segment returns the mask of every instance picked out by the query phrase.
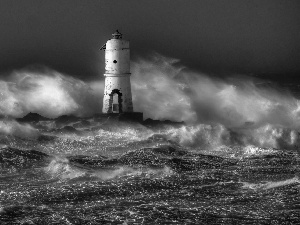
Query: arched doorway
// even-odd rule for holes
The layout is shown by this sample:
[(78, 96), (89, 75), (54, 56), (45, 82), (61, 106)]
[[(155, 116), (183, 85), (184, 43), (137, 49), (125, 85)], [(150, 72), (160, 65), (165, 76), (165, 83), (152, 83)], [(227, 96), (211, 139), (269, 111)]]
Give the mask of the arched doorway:
[(110, 98), (109, 103), (109, 112), (112, 113), (122, 113), (122, 93), (117, 89), (113, 89), (111, 93), (110, 95), (109, 93)]

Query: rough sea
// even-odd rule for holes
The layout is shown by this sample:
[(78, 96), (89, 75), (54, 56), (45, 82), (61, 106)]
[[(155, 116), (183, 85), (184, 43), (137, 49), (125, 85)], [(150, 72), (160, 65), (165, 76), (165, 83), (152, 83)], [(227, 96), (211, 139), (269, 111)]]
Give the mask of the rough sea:
[[(275, 224), (300, 224), (300, 159), (296, 143), (292, 147), (291, 142), (297, 138), (300, 133), (290, 130), (275, 128), (268, 126), (251, 128), (251, 124), (247, 124), (239, 130), (230, 129), (218, 124), (203, 124), (191, 125), (179, 123), (147, 121), (143, 124), (132, 122), (123, 122), (112, 119), (92, 117), (88, 118), (62, 117), (52, 120), (38, 120), (18, 121), (7, 118), (1, 118), (0, 181), (0, 224)], [(249, 142), (249, 131), (261, 136), (261, 141), (276, 141), (287, 148), (260, 147)]]

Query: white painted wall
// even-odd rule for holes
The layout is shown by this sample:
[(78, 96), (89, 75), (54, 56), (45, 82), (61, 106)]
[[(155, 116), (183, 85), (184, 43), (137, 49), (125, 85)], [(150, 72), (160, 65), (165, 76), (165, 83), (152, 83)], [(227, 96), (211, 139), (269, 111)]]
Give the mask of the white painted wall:
[[(112, 73), (115, 74), (119, 74), (130, 73), (130, 58), (129, 41), (124, 40), (120, 39), (112, 39), (107, 41), (106, 45), (105, 56), (105, 66), (106, 74)], [(114, 61), (115, 60), (118, 62), (114, 63)]]
[(105, 85), (103, 102), (103, 106), (102, 113), (112, 113), (112, 108), (113, 100), (110, 95), (115, 88), (122, 94), (122, 100), (121, 104), (122, 112), (133, 112), (133, 108), (131, 91), (130, 76), (130, 58), (129, 41), (124, 40), (120, 39), (112, 39), (107, 41), (106, 45), (105, 56)]

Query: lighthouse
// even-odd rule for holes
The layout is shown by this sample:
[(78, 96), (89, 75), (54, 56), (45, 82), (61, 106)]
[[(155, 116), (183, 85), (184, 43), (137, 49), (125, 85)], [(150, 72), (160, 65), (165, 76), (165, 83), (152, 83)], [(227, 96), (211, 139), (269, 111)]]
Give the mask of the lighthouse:
[(129, 41), (122, 39), (122, 34), (118, 30), (112, 34), (112, 39), (108, 40), (105, 45), (100, 48), (105, 50), (105, 85), (104, 92), (102, 113), (106, 114), (109, 113), (129, 113), (133, 112), (133, 108), (132, 99), (130, 77), (131, 76), (130, 69), (130, 54)]

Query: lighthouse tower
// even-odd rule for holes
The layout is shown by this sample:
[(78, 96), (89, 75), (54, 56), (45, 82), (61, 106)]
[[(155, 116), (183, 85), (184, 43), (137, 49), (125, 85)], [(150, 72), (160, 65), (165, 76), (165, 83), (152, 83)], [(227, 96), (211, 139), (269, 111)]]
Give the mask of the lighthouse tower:
[(105, 45), (101, 49), (105, 49), (105, 85), (102, 111), (104, 114), (111, 113), (129, 113), (133, 112), (132, 96), (131, 92), (130, 75), (130, 56), (129, 41), (123, 40), (122, 38), (122, 34), (117, 31), (112, 34), (112, 39), (108, 40)]

